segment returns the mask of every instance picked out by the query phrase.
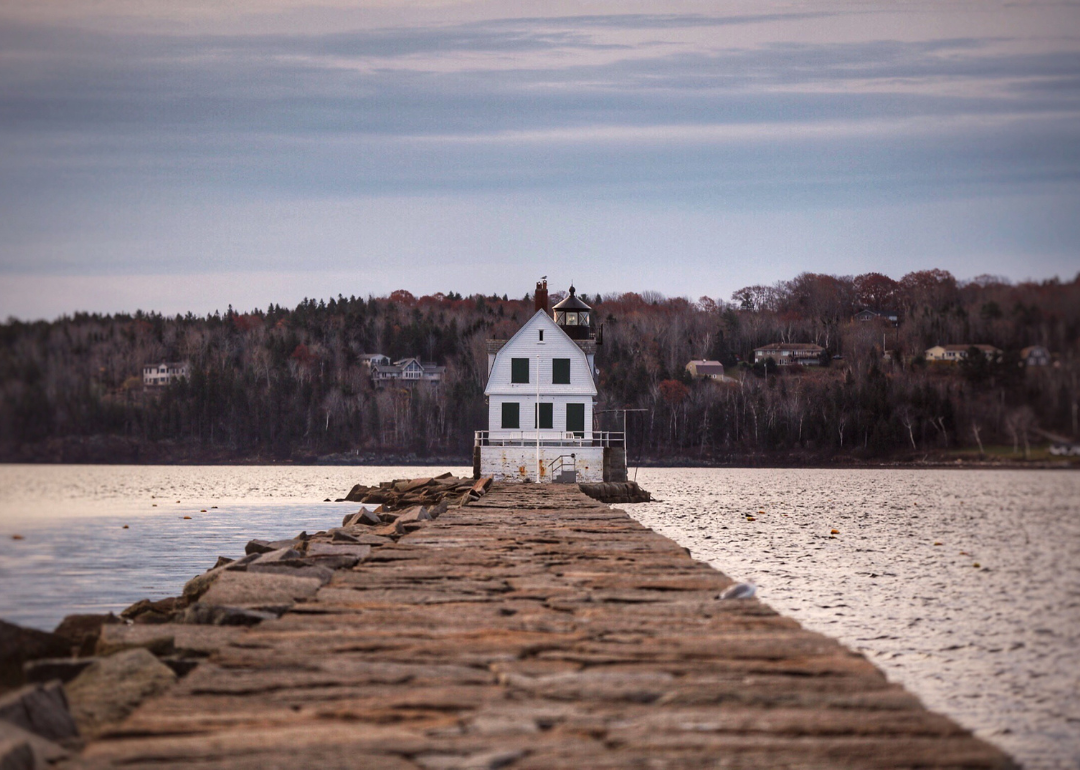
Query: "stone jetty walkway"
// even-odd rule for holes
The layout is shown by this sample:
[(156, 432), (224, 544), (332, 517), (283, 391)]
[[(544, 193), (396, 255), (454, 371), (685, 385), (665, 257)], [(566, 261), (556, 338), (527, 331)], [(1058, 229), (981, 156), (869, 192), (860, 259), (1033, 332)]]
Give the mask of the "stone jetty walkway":
[(416, 531), (373, 549), (368, 559), (351, 570), (338, 570), (329, 584), (282, 616), (236, 634), (164, 695), (146, 702), (122, 724), (89, 744), (80, 761), (87, 767), (388, 769), (525, 768), (1012, 768), (1004, 754), (924, 707), (860, 656), (751, 600), (717, 600), (732, 580), (688, 556), (680, 546), (566, 485), (497, 485), (481, 501), (448, 512)]

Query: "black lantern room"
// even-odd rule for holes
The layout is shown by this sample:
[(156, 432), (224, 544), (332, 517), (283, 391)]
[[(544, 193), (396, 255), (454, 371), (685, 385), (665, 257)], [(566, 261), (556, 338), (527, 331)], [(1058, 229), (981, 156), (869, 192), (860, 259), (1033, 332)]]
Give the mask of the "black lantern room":
[(592, 308), (576, 297), (576, 288), (572, 285), (569, 290), (569, 296), (554, 306), (553, 310), (555, 322), (563, 329), (570, 338), (576, 340), (587, 339), (591, 337), (591, 312)]

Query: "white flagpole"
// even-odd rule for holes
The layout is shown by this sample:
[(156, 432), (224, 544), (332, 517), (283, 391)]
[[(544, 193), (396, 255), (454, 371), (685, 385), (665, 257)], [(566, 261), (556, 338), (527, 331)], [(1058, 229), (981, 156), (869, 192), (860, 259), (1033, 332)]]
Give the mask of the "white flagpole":
[(540, 437), (539, 418), (540, 388), (540, 357), (538, 354), (536, 358), (537, 363), (536, 372), (536, 401), (534, 409), (534, 426), (536, 433), (536, 479), (538, 483), (542, 480), (540, 475), (541, 467)]

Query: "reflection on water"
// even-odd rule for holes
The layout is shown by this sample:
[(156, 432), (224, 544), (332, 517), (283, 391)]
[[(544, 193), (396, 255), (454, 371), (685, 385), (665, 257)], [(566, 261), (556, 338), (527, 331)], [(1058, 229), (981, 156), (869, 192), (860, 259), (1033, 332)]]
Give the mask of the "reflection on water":
[(736, 580), (752, 580), (760, 585), (758, 596), (775, 609), (864, 653), (889, 676), (920, 696), (930, 708), (945, 713), (1006, 750), (1030, 768), (1080, 768), (1080, 473), (1047, 471), (805, 470), (747, 469), (643, 469), (637, 480), (660, 501), (626, 507), (634, 517), (683, 545)]
[[(625, 506), (638, 520), (671, 537), (734, 578), (758, 582), (760, 598), (782, 612), (863, 652), (891, 678), (919, 695), (930, 708), (946, 713), (1011, 753), (1029, 768), (1080, 768), (1080, 474), (1060, 472), (642, 469), (638, 479), (660, 502)], [(186, 579), (212, 565), (218, 555), (238, 556), (252, 537), (276, 539), (335, 526), (354, 505), (321, 502), (342, 495), (354, 484), (450, 471), (467, 476), (465, 468), (210, 466), (0, 466), (0, 618), (49, 630), (67, 613), (117, 611), (139, 599), (177, 595)]]

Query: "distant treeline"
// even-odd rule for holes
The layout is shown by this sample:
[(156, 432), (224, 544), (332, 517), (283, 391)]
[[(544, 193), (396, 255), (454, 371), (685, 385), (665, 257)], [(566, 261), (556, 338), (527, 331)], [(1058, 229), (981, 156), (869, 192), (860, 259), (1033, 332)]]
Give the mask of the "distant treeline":
[[(1080, 385), (1080, 280), (1014, 284), (991, 276), (960, 283), (946, 271), (914, 272), (897, 281), (879, 274), (844, 277), (805, 273), (788, 282), (740, 289), (729, 300), (668, 298), (654, 292), (582, 295), (605, 330), (598, 356), (600, 429), (621, 430), (623, 408), (645, 410), (627, 416), (631, 461), (787, 462), (929, 454), (951, 449), (1004, 443), (1020, 454), (1045, 431), (1076, 436)], [(0, 460), (304, 459), (335, 454), (370, 457), (469, 458), (473, 431), (487, 427), (484, 399), (488, 338), (509, 338), (533, 311), (532, 299), (445, 294), (421, 297), (400, 290), (386, 297), (305, 300), (296, 307), (196, 316), (77, 314), (50, 322), (9, 321), (0, 327)], [(381, 352), (393, 360), (415, 356), (447, 366), (442, 383), (374, 387), (361, 356)], [(773, 342), (814, 342), (828, 349), (827, 365), (817, 370), (753, 365), (752, 350)], [(991, 344), (1006, 352), (996, 361), (973, 358), (964, 364), (927, 364), (921, 353), (933, 344)], [(160, 389), (143, 389), (142, 366), (161, 361), (188, 361), (191, 378)], [(692, 381), (684, 368), (688, 360), (719, 359), (735, 382)], [(1023, 368), (1018, 351), (1030, 345), (1044, 345), (1054, 356), (1053, 366)], [(852, 321), (861, 308), (898, 311), (901, 324)]]

